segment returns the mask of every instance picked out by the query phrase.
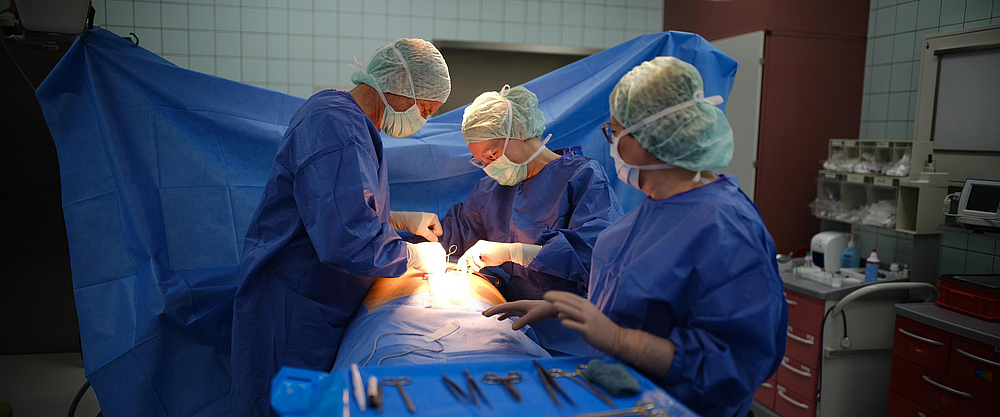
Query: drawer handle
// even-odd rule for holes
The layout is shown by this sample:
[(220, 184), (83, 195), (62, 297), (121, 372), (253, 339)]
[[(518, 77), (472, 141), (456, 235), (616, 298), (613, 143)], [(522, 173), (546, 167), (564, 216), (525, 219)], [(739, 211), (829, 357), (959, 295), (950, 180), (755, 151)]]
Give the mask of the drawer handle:
[(899, 327), (898, 331), (903, 334), (911, 338), (927, 343), (937, 346), (943, 346), (945, 343), (931, 339), (919, 336), (911, 333)]
[(761, 387), (770, 389), (773, 388), (773, 385), (769, 383), (766, 382), (761, 384)]
[(936, 387), (951, 393), (957, 395), (967, 398), (971, 398), (972, 396), (971, 394), (951, 388), (936, 382), (932, 380), (928, 377), (926, 375), (922, 375), (923, 380), (932, 385)]
[(785, 300), (788, 305), (793, 306), (797, 305), (798, 303), (797, 301), (791, 300), (790, 300), (786, 298)]
[(786, 401), (802, 409), (809, 409), (808, 405), (798, 402), (790, 398), (784, 394), (784, 392), (779, 390), (777, 393), (781, 397)]
[(781, 365), (792, 372), (804, 377), (811, 378), (811, 373), (797, 369), (789, 365), (788, 362), (782, 361)]
[(793, 340), (808, 345), (814, 345), (814, 341), (812, 340), (805, 339), (793, 334), (793, 333), (786, 331), (787, 336)]
[(957, 347), (956, 351), (961, 354), (969, 358), (983, 363), (989, 365), (1000, 368), (1000, 363), (999, 363), (979, 357), (969, 353)]

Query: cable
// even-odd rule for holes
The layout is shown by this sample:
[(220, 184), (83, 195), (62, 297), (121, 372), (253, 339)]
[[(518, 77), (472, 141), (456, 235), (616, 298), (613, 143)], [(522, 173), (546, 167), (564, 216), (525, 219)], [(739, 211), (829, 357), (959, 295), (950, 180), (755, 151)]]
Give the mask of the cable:
[[(377, 362), (377, 366), (381, 366), (382, 361), (391, 358), (401, 357), (419, 351), (427, 351), (433, 353), (439, 353), (444, 351), (444, 345), (438, 340), (432, 340), (440, 346), (440, 349), (435, 351), (427, 348), (419, 348), (405, 352), (391, 355), (383, 357)], [(390, 332), (388, 333), (384, 333), (376, 337), (375, 341), (373, 345), (373, 350), (362, 366), (367, 366), (372, 359), (377, 349), (379, 340), (384, 336), (389, 335), (401, 335), (416, 336), (420, 337), (424, 336), (423, 334), (399, 332)]]
[(88, 379), (83, 385), (77, 393), (70, 406), (68, 414), (68, 417), (75, 417), (77, 407), (83, 396), (91, 385)]
[(0, 37), (0, 44), (2, 44), (7, 54), (10, 58), (21, 74), (24, 79), (32, 89), (35, 92), (35, 87), (28, 78), (22, 69), (9, 50), (6, 45), (6, 41)]

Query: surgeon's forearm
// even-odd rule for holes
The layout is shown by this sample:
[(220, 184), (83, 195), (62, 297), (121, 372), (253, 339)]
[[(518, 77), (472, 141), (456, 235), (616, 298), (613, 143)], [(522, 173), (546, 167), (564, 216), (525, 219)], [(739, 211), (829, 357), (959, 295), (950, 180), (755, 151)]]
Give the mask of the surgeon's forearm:
[(611, 353), (622, 361), (647, 374), (658, 377), (665, 377), (668, 373), (674, 357), (675, 346), (672, 341), (651, 334), (640, 330), (621, 328)]

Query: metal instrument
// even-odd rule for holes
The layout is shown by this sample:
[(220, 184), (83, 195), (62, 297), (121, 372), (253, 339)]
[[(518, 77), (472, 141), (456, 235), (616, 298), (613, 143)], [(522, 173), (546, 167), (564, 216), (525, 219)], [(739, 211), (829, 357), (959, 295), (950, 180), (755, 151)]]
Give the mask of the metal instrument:
[(482, 399), (485, 404), (490, 408), (492, 408), (491, 404), (479, 386), (475, 381), (470, 374), (467, 369), (463, 371), (466, 378), (467, 387), (468, 391), (473, 403), (478, 406), (478, 402), (476, 399), (477, 396)]
[(457, 253), (458, 248), (455, 244), (449, 246), (445, 261), (446, 264), (450, 262), (451, 256), (456, 253)]
[(402, 386), (408, 385), (412, 382), (410, 378), (406, 376), (402, 376), (398, 377), (384, 377), (380, 383), (387, 386), (391, 385), (396, 387), (400, 395), (404, 401), (408, 409), (411, 413), (415, 413), (416, 409), (412, 401)]
[(669, 417), (669, 414), (666, 410), (658, 409), (655, 404), (649, 401), (639, 401), (635, 407), (627, 409), (613, 410), (602, 412), (589, 413), (570, 416), (571, 417), (608, 417), (631, 416), (656, 417)]
[(571, 399), (542, 365), (541, 365), (536, 358), (533, 362), (545, 387), (546, 391), (556, 406), (560, 406), (561, 405), (556, 394), (557, 391), (567, 402), (575, 407), (576, 406), (575, 402)]
[(587, 366), (582, 364), (577, 367), (575, 372), (569, 373), (557, 368), (550, 369), (549, 374), (555, 378), (561, 377), (565, 377), (575, 382), (613, 409), (617, 405), (605, 394), (587, 380), (583, 375), (583, 371)]
[(484, 373), (483, 382), (489, 384), (500, 384), (504, 386), (508, 392), (516, 402), (521, 402), (521, 395), (514, 385), (515, 384), (520, 382), (522, 378), (520, 373), (515, 371), (511, 371), (504, 378), (495, 373), (491, 372)]
[(467, 395), (463, 392), (459, 386), (449, 379), (446, 375), (442, 374), (442, 379), (445, 384), (460, 403), (463, 403), (475, 401), (474, 392), (472, 395), (472, 400), (469, 399)]
[(367, 383), (367, 392), (368, 398), (369, 408), (375, 409), (377, 413), (381, 413), (381, 401), (382, 403), (381, 387), (378, 383), (378, 379), (374, 376), (370, 376)]

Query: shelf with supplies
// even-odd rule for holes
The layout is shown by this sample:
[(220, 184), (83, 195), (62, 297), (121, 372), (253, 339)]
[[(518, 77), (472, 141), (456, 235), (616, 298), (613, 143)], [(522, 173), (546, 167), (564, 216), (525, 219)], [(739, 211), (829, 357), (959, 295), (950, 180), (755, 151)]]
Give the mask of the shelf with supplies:
[[(830, 158), (824, 164), (824, 169), (819, 171), (817, 180), (817, 197), (810, 206), (814, 216), (820, 219), (853, 224), (881, 227), (911, 234), (940, 234), (937, 225), (943, 223), (942, 202), (947, 194), (947, 173), (925, 172), (921, 163), (912, 161), (915, 156), (927, 161), (931, 149), (929, 143), (830, 139)], [(871, 168), (868, 172), (857, 172), (865, 170), (858, 167)]]

